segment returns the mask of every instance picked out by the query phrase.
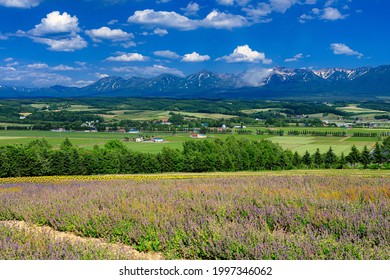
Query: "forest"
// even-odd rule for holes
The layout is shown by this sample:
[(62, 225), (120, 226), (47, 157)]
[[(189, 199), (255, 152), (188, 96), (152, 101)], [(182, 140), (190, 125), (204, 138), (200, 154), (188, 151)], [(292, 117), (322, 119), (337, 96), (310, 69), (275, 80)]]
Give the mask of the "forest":
[(164, 146), (160, 152), (156, 154), (138, 152), (129, 149), (119, 140), (111, 140), (103, 146), (95, 146), (91, 149), (82, 148), (74, 145), (66, 138), (58, 149), (53, 149), (46, 139), (37, 139), (25, 145), (9, 145), (0, 147), (0, 177), (41, 176), (66, 175), (121, 174), (155, 173), (172, 172), (223, 172), (302, 169), (332, 169), (355, 168), (390, 169), (390, 137), (385, 138), (382, 143), (377, 142), (371, 151), (366, 147), (360, 152), (354, 145), (348, 154), (337, 156), (330, 147), (326, 153), (320, 153), (319, 149), (313, 154), (307, 152), (302, 155), (294, 153), (287, 149), (282, 149), (279, 145), (268, 140), (252, 141), (244, 138), (240, 139), (229, 137), (225, 140), (217, 139), (212, 141), (206, 140), (198, 141), (192, 140), (183, 142), (183, 151)]

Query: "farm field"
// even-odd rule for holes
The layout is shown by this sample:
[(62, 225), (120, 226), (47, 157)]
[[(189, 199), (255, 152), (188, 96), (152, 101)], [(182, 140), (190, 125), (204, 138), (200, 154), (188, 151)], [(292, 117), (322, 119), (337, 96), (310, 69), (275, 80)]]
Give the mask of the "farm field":
[(137, 121), (148, 120), (159, 120), (168, 119), (171, 117), (170, 114), (172, 112), (176, 114), (179, 114), (191, 117), (200, 118), (221, 119), (223, 118), (228, 119), (236, 116), (231, 115), (207, 113), (199, 113), (180, 111), (166, 111), (144, 110), (117, 110), (115, 111), (109, 111), (110, 114), (99, 114), (103, 117), (108, 120), (116, 119), (121, 120), (133, 120)]
[[(96, 176), (22, 178), (0, 179), (0, 222), (0, 248), (4, 248), (4, 244), (10, 245), (7, 251), (0, 250), (0, 259), (89, 259), (115, 259), (124, 257), (108, 245), (130, 246), (140, 252), (149, 253), (158, 252), (166, 259), (332, 259), (390, 259), (390, 176), (384, 171), (338, 170), (294, 171), (284, 172), (253, 172), (231, 173)], [(71, 233), (83, 239), (89, 238), (90, 243), (72, 243), (67, 239), (60, 241), (54, 237), (61, 232)], [(30, 229), (40, 225), (47, 234), (36, 235), (36, 231), (26, 230), (16, 221), (24, 221)], [(95, 242), (102, 242), (109, 247), (96, 249)], [(84, 248), (84, 253), (80, 253), (80, 248)]]
[[(334, 137), (328, 136), (324, 137), (316, 136), (283, 136), (261, 135), (245, 135), (233, 134), (237, 138), (246, 138), (252, 140), (256, 140), (267, 139), (280, 144), (283, 148), (292, 150), (302, 154), (307, 150), (311, 153), (316, 151), (318, 147), (322, 153), (327, 151), (331, 145), (336, 154), (348, 153), (353, 144), (361, 151), (366, 144), (369, 148), (373, 146), (378, 139), (374, 137)], [(2, 130), (0, 133), (0, 145), (21, 144), (26, 144), (37, 138), (45, 138), (54, 148), (58, 148), (67, 136), (73, 144), (82, 147), (91, 148), (95, 145), (103, 146), (107, 141), (114, 139), (124, 140), (125, 137), (133, 138), (137, 135), (121, 133), (109, 133), (102, 132), (96, 133), (74, 132), (29, 131), (6, 131)], [(146, 152), (157, 153), (161, 151), (162, 147), (167, 146), (174, 148), (182, 149), (183, 142), (190, 140), (189, 133), (180, 133), (176, 134), (156, 132), (156, 133), (141, 133), (145, 135), (163, 138), (165, 142), (161, 143), (151, 143), (123, 142), (128, 148), (142, 152)], [(208, 134), (208, 140), (217, 139), (225, 139), (231, 136), (230, 134)]]

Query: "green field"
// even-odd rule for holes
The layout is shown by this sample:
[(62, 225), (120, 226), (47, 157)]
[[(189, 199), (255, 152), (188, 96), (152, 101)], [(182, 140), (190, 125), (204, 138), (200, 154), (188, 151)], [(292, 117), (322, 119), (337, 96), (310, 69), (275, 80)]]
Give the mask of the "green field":
[(179, 114), (190, 117), (199, 118), (221, 119), (223, 118), (228, 119), (236, 116), (222, 114), (210, 113), (198, 113), (182, 111), (172, 111), (164, 110), (166, 111), (146, 110), (116, 110), (114, 111), (108, 111), (107, 114), (99, 114), (103, 117), (108, 120), (116, 119), (119, 120), (131, 120), (135, 121), (150, 120), (157, 120), (168, 119), (171, 117), (170, 113), (172, 112), (176, 114)]
[(343, 111), (351, 113), (364, 114), (377, 113), (375, 114), (382, 113), (386, 113), (386, 111), (384, 111), (369, 109), (361, 108), (354, 105), (349, 105), (351, 106), (343, 107), (339, 107), (336, 109)]
[[(323, 154), (331, 146), (335, 153), (339, 155), (343, 152), (348, 153), (353, 144), (361, 151), (365, 145), (372, 147), (378, 139), (371, 137), (333, 137), (329, 136), (325, 137), (315, 136), (290, 136), (252, 135), (241, 135), (233, 134), (237, 138), (246, 138), (252, 140), (256, 140), (267, 139), (280, 144), (283, 148), (292, 150), (302, 154), (307, 150), (311, 153), (315, 152), (318, 147)], [(137, 135), (122, 133), (116, 133), (100, 132), (96, 133), (76, 132), (27, 131), (8, 131), (0, 130), (0, 145), (21, 144), (26, 144), (37, 138), (45, 138), (55, 149), (58, 148), (65, 138), (69, 138), (71, 142), (75, 145), (86, 148), (91, 148), (95, 145), (103, 145), (108, 141), (114, 139), (125, 140), (125, 136), (131, 139)], [(123, 143), (128, 147), (136, 151), (145, 152), (158, 153), (165, 146), (181, 149), (184, 141), (191, 140), (188, 133), (175, 134), (158, 132), (156, 133), (141, 133), (145, 136), (149, 136), (160, 137), (164, 139), (164, 143), (137, 143), (132, 141)], [(217, 138), (222, 139), (232, 136), (231, 134), (209, 134), (207, 140), (210, 141)], [(371, 132), (374, 130), (362, 130)], [(329, 129), (322, 129), (329, 132)], [(202, 141), (200, 138), (195, 141)], [(322, 130), (317, 128), (318, 131)]]

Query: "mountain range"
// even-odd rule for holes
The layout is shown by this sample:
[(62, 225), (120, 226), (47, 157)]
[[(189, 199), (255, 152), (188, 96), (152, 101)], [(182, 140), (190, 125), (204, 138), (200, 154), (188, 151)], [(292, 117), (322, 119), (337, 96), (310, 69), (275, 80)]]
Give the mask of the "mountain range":
[(67, 97), (150, 97), (188, 98), (225, 98), (232, 99), (236, 98), (247, 99), (325, 99), (329, 98), (336, 99), (375, 99), (379, 97), (390, 97), (390, 64), (377, 67), (364, 67), (353, 69), (333, 68), (318, 70), (282, 68), (260, 69), (247, 71), (239, 74), (227, 74), (215, 73), (205, 70), (185, 77), (181, 77), (170, 74), (164, 74), (151, 78), (133, 77), (128, 79), (112, 76), (103, 78), (87, 86), (80, 88), (56, 85), (48, 88), (32, 88), (16, 87), (0, 85), (0, 98), (4, 98)]

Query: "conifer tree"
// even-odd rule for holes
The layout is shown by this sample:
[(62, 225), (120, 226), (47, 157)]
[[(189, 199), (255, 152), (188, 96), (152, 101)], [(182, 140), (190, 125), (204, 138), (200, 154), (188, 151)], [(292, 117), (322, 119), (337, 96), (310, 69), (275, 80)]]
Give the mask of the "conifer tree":
[(339, 165), (339, 168), (344, 169), (345, 165), (347, 162), (347, 161), (345, 157), (344, 152), (342, 152), (338, 161)]
[(306, 151), (303, 157), (302, 156), (302, 161), (306, 166), (308, 168), (310, 167), (312, 160), (311, 162), (311, 157), (310, 153), (306, 150)]
[(332, 168), (332, 167), (337, 161), (337, 157), (333, 151), (331, 147), (330, 147), (328, 151), (325, 155), (324, 159), (325, 167), (328, 168)]
[(316, 168), (320, 168), (323, 162), (322, 156), (318, 148), (317, 149), (314, 155), (313, 156), (313, 162), (316, 167)]
[(360, 159), (360, 153), (358, 149), (357, 149), (355, 145), (353, 145), (350, 152), (346, 158), (347, 162), (351, 164), (352, 166), (356, 167), (356, 164), (359, 163)]
[(372, 158), (373, 163), (379, 164), (383, 163), (382, 149), (381, 148), (378, 142), (376, 142), (372, 157), (373, 159)]
[(364, 169), (366, 169), (368, 165), (371, 161), (370, 157), (370, 153), (367, 147), (368, 146), (364, 146), (364, 148), (361, 154), (360, 159), (360, 163), (363, 164)]

